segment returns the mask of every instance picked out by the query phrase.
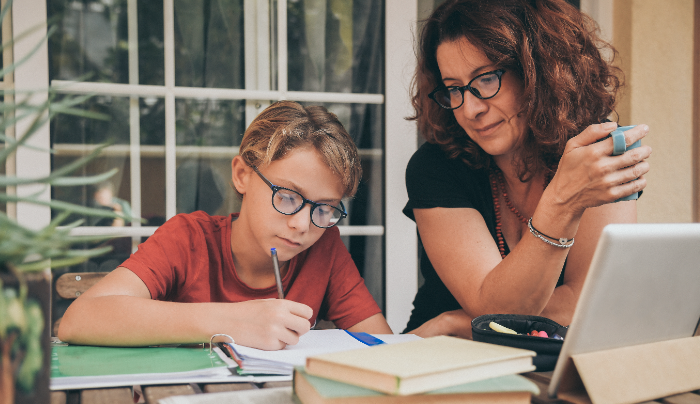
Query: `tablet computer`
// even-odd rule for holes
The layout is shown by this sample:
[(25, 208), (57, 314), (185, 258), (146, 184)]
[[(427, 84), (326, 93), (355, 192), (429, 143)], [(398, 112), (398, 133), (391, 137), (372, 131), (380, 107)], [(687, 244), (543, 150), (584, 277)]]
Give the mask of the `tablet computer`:
[(568, 366), (573, 366), (572, 355), (693, 336), (700, 320), (700, 223), (679, 224), (612, 224), (605, 227), (599, 240), (552, 377), (548, 392), (551, 397), (556, 397), (562, 377)]

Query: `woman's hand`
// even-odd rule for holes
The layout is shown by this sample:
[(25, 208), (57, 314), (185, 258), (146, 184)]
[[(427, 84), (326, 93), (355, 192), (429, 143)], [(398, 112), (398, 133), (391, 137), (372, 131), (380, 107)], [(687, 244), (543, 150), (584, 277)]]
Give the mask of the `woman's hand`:
[[(618, 156), (613, 156), (613, 139), (600, 140), (618, 127), (614, 121), (602, 124), (591, 125), (578, 135), (568, 141), (560, 162), (557, 172), (544, 194), (542, 200), (549, 200), (558, 205), (568, 207), (564, 209), (574, 216), (580, 217), (585, 209), (609, 203), (643, 189), (647, 186), (644, 176), (649, 170), (649, 165), (645, 160), (651, 155), (651, 147), (643, 145)], [(646, 136), (649, 130), (648, 125), (639, 125), (634, 128), (624, 132), (626, 145), (630, 145)]]
[(414, 334), (424, 338), (441, 335), (447, 335), (459, 337), (467, 339), (472, 339), (471, 318), (461, 309), (444, 312), (432, 319), (426, 322), (416, 329), (409, 332), (410, 334)]

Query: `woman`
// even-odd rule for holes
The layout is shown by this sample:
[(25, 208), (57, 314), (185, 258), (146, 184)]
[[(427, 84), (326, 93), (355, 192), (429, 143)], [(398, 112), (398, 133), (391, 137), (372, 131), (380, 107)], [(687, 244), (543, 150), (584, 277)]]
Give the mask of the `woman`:
[[(650, 148), (645, 145), (614, 157), (612, 139), (604, 139), (618, 124), (606, 120), (614, 110), (616, 94), (621, 85), (617, 69), (602, 58), (599, 48), (608, 46), (597, 37), (593, 21), (562, 0), (505, 0), (501, 1), (461, 0), (444, 2), (426, 21), (420, 37), (419, 57), (412, 98), (419, 129), (427, 141), (411, 158), (406, 175), (409, 200), (403, 212), (416, 222), (422, 246), (421, 267), (425, 280), (414, 301), (414, 309), (406, 330), (422, 336), (451, 335), (471, 338), (471, 319), (482, 314), (507, 313), (541, 315), (568, 326), (602, 228), (609, 223), (636, 222), (636, 201), (611, 203), (645, 188)], [(649, 129), (644, 124), (625, 132), (627, 146), (644, 137)]]

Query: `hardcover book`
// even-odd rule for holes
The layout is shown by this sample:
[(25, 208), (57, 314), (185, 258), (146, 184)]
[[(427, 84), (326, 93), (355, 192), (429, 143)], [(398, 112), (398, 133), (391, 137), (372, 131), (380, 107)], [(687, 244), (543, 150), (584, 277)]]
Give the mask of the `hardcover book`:
[(408, 395), (500, 376), (531, 371), (535, 369), (532, 363), (533, 351), (479, 342), (447, 336), (440, 336), (396, 344), (371, 346), (365, 349), (331, 353), (308, 357), (306, 361), (306, 372), (311, 375), (322, 377), (394, 395)]
[(530, 404), (531, 396), (539, 394), (539, 389), (533, 382), (519, 375), (509, 375), (433, 390), (420, 394), (405, 396), (389, 395), (361, 387), (343, 383), (307, 374), (303, 368), (295, 368), (293, 387), (296, 398), (303, 404), (409, 404), (430, 403), (434, 404), (455, 403), (467, 403)]

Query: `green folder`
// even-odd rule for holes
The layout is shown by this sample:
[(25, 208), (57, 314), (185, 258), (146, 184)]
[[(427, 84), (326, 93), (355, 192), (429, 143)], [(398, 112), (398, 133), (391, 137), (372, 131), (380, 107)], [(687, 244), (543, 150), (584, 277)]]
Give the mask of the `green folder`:
[(214, 353), (210, 357), (208, 349), (177, 347), (104, 347), (69, 345), (67, 346), (52, 346), (51, 378), (82, 376), (95, 376), (160, 373), (190, 372), (228, 366)]

